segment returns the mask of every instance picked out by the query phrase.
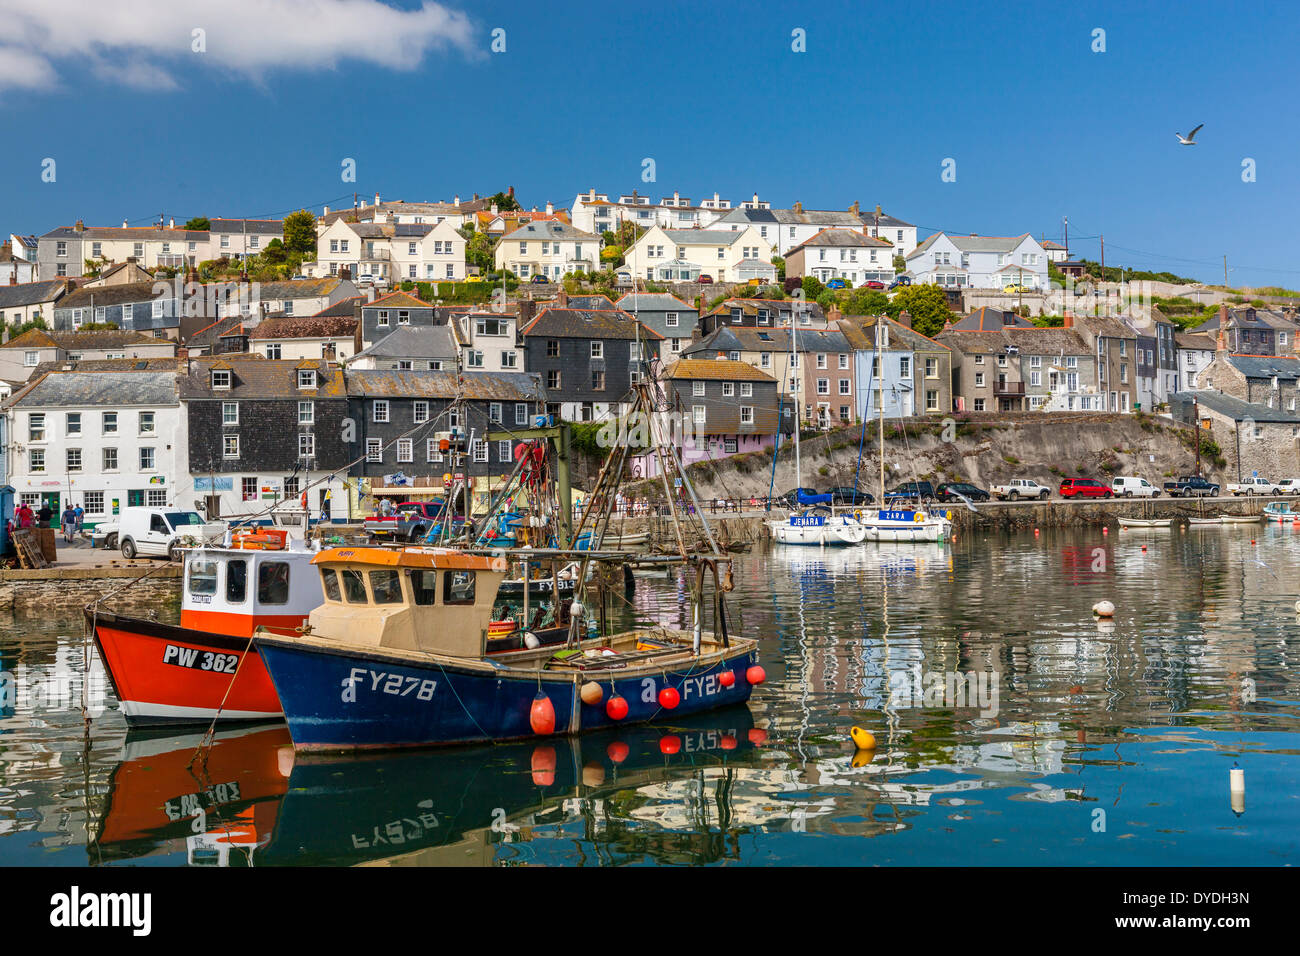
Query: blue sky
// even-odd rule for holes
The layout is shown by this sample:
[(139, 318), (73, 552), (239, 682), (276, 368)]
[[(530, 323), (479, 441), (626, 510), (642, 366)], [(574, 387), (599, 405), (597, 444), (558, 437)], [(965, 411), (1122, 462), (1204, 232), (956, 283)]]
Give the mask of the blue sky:
[[(513, 186), (524, 205), (568, 204), (585, 189), (746, 198), (755, 191), (778, 206), (845, 209), (855, 199), (931, 230), (1060, 237), (1062, 216), (1070, 216), (1071, 252), (1095, 259), (1104, 233), (1107, 263), (1168, 270), (1219, 283), (1226, 253), (1233, 284), (1300, 286), (1294, 238), (1299, 202), (1292, 44), (1300, 10), (1289, 5), (1038, 3), (895, 5), (823, 1), (801, 11), (770, 1), (653, 4), (477, 2), (436, 7), (395, 0), (228, 0), (218, 6), (182, 0), (137, 0), (137, 19), (99, 20), (91, 0), (0, 1), (0, 22), (18, 25), (0, 38), (1, 232), (37, 233), (80, 219), (93, 224), (145, 223), (152, 217), (275, 215), (376, 193), (390, 199), (448, 199)], [(1196, 147), (1180, 147), (1173, 135), (1204, 122)], [(193, 53), (190, 24), (207, 30), (205, 52)], [(506, 53), (490, 53), (492, 29), (505, 29)], [(356, 184), (341, 181), (340, 163), (356, 159)], [(657, 182), (640, 180), (645, 157), (655, 159)], [(56, 160), (56, 182), (41, 182), (44, 158)], [(806, 53), (790, 50), (795, 28), (806, 30)], [(956, 182), (941, 182), (942, 162), (956, 161)], [(1245, 158), (1256, 163), (1256, 182), (1241, 181)], [(1091, 51), (1096, 28), (1105, 29), (1105, 53)]]

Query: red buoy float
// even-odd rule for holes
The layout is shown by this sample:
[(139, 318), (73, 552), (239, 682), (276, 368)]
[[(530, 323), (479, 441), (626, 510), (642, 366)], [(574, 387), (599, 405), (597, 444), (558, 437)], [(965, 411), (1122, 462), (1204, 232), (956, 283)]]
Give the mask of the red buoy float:
[(549, 745), (535, 747), (531, 757), (531, 774), (534, 784), (540, 786), (549, 786), (554, 783), (557, 763), (557, 757), (555, 749)]
[(614, 764), (620, 764), (628, 757), (630, 750), (629, 746), (623, 741), (615, 741), (608, 744), (606, 752), (608, 757)]
[(614, 720), (622, 720), (627, 716), (629, 709), (627, 702), (622, 696), (611, 696), (606, 703), (606, 712), (609, 717)]
[(720, 744), (722, 750), (733, 750), (737, 748), (738, 743), (735, 737), (730, 734), (726, 734), (721, 737)]
[(658, 700), (661, 707), (670, 710), (676, 708), (680, 702), (680, 695), (678, 691), (671, 687), (666, 687), (659, 692)]
[(735, 672), (729, 669), (720, 672), (718, 676), (719, 683), (724, 687), (732, 687), (735, 682)]
[(748, 740), (753, 744), (757, 746), (762, 744), (766, 741), (768, 736), (766, 731), (760, 728), (751, 728), (747, 734)]
[(556, 723), (556, 717), (553, 704), (545, 694), (539, 691), (530, 709), (530, 725), (534, 733), (541, 735), (548, 735), (554, 732)]
[(666, 755), (671, 755), (679, 753), (681, 749), (681, 739), (673, 734), (660, 739), (660, 746), (661, 752)]
[(760, 665), (754, 664), (747, 669), (746, 674), (746, 678), (751, 685), (757, 685), (762, 683), (766, 678), (765, 670)]

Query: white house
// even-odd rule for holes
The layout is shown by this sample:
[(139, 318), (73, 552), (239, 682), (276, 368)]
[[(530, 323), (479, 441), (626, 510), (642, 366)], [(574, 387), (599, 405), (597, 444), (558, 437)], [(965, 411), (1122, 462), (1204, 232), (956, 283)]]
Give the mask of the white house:
[[(655, 204), (649, 196), (641, 196), (637, 190), (611, 200), (608, 194), (596, 192), (592, 187), (588, 192), (577, 195), (570, 209), (570, 218), (574, 227), (598, 234), (617, 230), (623, 222), (630, 222), (645, 230), (656, 225), (669, 229), (708, 228), (735, 206), (731, 200), (723, 198), (716, 192), (711, 197), (696, 201), (675, 191)], [(759, 203), (756, 193), (753, 202)]]
[(187, 433), (177, 395), (175, 370), (159, 371), (52, 371), (24, 387), (4, 404), (8, 432), (12, 437), (9, 480), (19, 499), (37, 507), (46, 500), (58, 514), (68, 502), (84, 507), (87, 526), (108, 520), (126, 506), (167, 506), (189, 489)]
[(38, 280), (37, 257), (37, 243), (35, 237), (26, 237), (11, 233), (10, 240), (0, 245), (0, 286), (15, 284), (31, 283)]
[(894, 279), (893, 247), (887, 242), (851, 229), (827, 228), (787, 252), (785, 259), (786, 277), (813, 276), (824, 283), (835, 278), (843, 278), (851, 287), (872, 280), (888, 283)]
[(459, 228), (472, 219), (476, 212), (487, 208), (487, 200), (476, 195), (463, 203), (458, 195), (450, 202), (435, 201), (429, 202), (409, 202), (402, 200), (382, 202), (379, 194), (374, 194), (374, 203), (332, 210), (326, 205), (317, 220), (318, 234), (339, 220), (355, 219), (359, 223), (435, 224), (446, 221), (455, 228)]
[(1012, 237), (950, 236), (944, 233), (937, 233), (923, 240), (905, 261), (915, 283), (932, 283), (948, 288), (986, 288), (999, 289), (1018, 284), (1025, 288), (1046, 289), (1048, 285), (1047, 255), (1040, 244), (1029, 234)]
[(740, 231), (752, 226), (763, 240), (771, 246), (777, 256), (785, 256), (789, 250), (810, 239), (822, 230), (830, 228), (861, 230), (863, 223), (852, 207), (849, 211), (805, 210), (797, 201), (791, 209), (775, 209), (745, 205), (728, 212), (712, 227), (717, 230)]
[(601, 242), (600, 236), (555, 219), (528, 223), (501, 238), (495, 248), (495, 265), (498, 270), (505, 269), (526, 280), (539, 273), (554, 281), (569, 273), (599, 271)]
[(620, 271), (636, 277), (654, 281), (693, 281), (703, 274), (718, 282), (741, 282), (754, 278), (775, 282), (776, 270), (771, 264), (772, 248), (753, 225), (737, 231), (714, 229), (668, 230), (655, 226), (642, 235), (625, 255), (625, 265)]
[(1201, 387), (1198, 380), (1200, 373), (1211, 364), (1215, 357), (1216, 341), (1204, 333), (1176, 333), (1175, 338), (1177, 347), (1178, 369), (1186, 390), (1194, 390)]
[(466, 277), (465, 251), (467, 242), (450, 221), (434, 223), (351, 223), (338, 219), (319, 233), (317, 241), (317, 260), (310, 270), (316, 276), (337, 276), (344, 267), (349, 269), (354, 280), (364, 274), (386, 279), (393, 283), (404, 281), (457, 281)]
[(240, 259), (262, 253), (276, 238), (283, 242), (283, 220), (277, 219), (262, 220), (246, 219), (209, 219), (209, 252), (206, 258), (215, 259), (226, 257)]

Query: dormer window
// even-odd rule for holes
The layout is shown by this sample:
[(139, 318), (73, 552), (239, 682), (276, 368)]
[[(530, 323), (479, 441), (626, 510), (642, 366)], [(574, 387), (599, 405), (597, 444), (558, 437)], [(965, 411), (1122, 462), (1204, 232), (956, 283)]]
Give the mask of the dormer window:
[(211, 371), (211, 385), (212, 389), (227, 390), (231, 388), (231, 372), (228, 370), (215, 369)]
[(298, 387), (301, 389), (314, 389), (317, 387), (316, 380), (316, 369), (300, 369), (298, 372)]

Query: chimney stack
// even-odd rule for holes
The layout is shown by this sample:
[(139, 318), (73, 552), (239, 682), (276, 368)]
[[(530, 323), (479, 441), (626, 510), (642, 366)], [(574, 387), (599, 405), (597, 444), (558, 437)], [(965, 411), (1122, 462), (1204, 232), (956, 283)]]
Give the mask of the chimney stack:
[(323, 211), (322, 215), (328, 215), (330, 212), (330, 207), (327, 205), (323, 207)]
[(557, 294), (557, 308), (568, 308), (568, 293), (562, 286)]
[(499, 211), (498, 206), (495, 202), (491, 207), (491, 212), (493, 216), (497, 215)]
[(123, 220), (122, 224), (122, 228), (128, 228), (128, 222), (127, 220)]
[(174, 217), (169, 219), (168, 229), (175, 229), (175, 221)]
[(850, 206), (848, 211), (855, 216), (860, 216), (860, 208), (859, 203), (856, 199), (853, 204)]
[(380, 205), (380, 194), (376, 193), (374, 196), (374, 206), (377, 207)]
[(754, 191), (752, 201), (754, 208), (758, 208), (759, 202), (758, 196), (757, 192)]
[(1074, 318), (1072, 314), (1069, 310), (1066, 310), (1063, 317), (1063, 328), (1069, 329), (1074, 327)]
[(831, 308), (827, 314), (828, 324), (838, 323), (843, 317), (842, 313), (837, 304), (831, 306)]
[(900, 311), (897, 322), (907, 328), (911, 330), (913, 321), (912, 317), (907, 310)]
[(461, 201), (459, 194), (454, 196), (453, 204), (459, 208)]
[(803, 214), (803, 209), (801, 201), (796, 201), (793, 206), (793, 211), (798, 214)]
[(551, 201), (547, 201), (545, 209), (546, 216), (550, 216), (554, 214), (554, 207)]
[(513, 186), (509, 186), (507, 192), (507, 196), (512, 199), (513, 199), (515, 195), (515, 191)]
[[(74, 231), (79, 233), (84, 232), (85, 228), (83, 220), (78, 220), (75, 222)], [(125, 227), (125, 221), (124, 224)]]
[(875, 217), (877, 221), (882, 214), (882, 210), (880, 204), (877, 204), (875, 208)]

